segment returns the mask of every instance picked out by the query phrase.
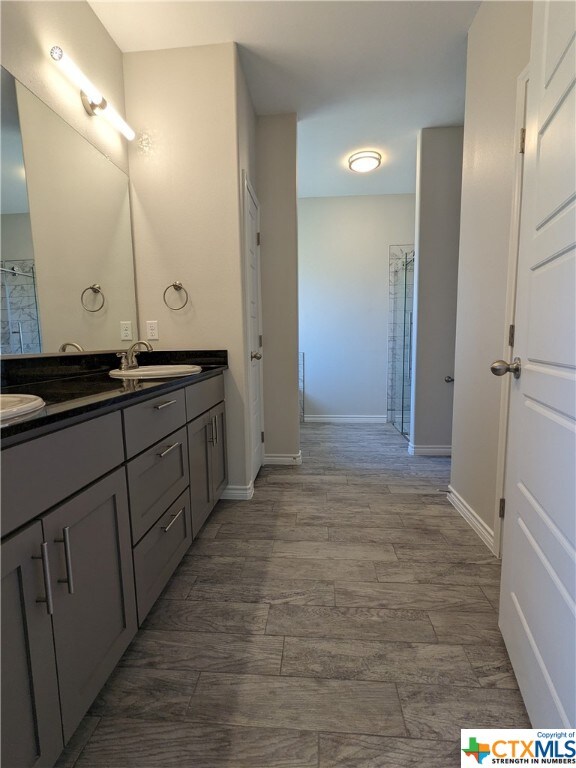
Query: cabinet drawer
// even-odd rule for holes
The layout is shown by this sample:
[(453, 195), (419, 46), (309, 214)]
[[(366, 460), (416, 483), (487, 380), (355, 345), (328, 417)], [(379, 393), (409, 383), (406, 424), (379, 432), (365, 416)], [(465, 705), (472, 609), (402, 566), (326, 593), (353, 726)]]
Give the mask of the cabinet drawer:
[(190, 386), (186, 388), (186, 403), (187, 419), (189, 422), (224, 399), (224, 383), (222, 374)]
[(59, 431), (4, 450), (1, 455), (2, 473), (2, 535), (5, 535), (84, 487), (123, 462), (122, 430), (120, 413), (115, 412)]
[(139, 624), (141, 624), (152, 606), (161, 593), (173, 572), (192, 542), (192, 533), (188, 490), (182, 494), (134, 549), (134, 564)]
[(130, 407), (124, 410), (125, 441), (127, 458), (134, 456), (167, 435), (184, 425), (186, 421), (185, 399), (184, 390), (179, 390), (144, 402)]
[(178, 431), (168, 436), (128, 463), (127, 467), (131, 514), (132, 539), (135, 543), (146, 533), (171, 503), (188, 487), (189, 480), (188, 452), (186, 426)]

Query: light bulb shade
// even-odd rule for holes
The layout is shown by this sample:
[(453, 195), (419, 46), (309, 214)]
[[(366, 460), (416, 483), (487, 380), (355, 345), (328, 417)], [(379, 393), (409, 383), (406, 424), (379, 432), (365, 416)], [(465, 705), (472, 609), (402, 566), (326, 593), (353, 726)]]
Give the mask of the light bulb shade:
[(352, 154), (348, 160), (349, 169), (358, 173), (365, 173), (374, 170), (380, 166), (381, 162), (381, 154), (372, 150), (365, 150)]
[(54, 45), (50, 51), (50, 55), (66, 75), (71, 82), (79, 88), (83, 104), (88, 114), (102, 116), (118, 131), (130, 141), (135, 138), (135, 132), (123, 119), (119, 114), (106, 100), (102, 94), (84, 74), (79, 68), (63, 51), (61, 47)]
[(72, 83), (77, 86), (80, 91), (84, 92), (90, 101), (97, 104), (101, 102), (103, 98), (102, 94), (84, 74), (69, 56), (65, 54), (60, 46), (53, 46), (50, 52), (51, 58), (57, 63), (60, 68)]

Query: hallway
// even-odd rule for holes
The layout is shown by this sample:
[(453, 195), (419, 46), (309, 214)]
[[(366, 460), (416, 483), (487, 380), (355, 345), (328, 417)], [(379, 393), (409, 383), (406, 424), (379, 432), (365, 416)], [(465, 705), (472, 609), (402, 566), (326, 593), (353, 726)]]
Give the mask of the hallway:
[(497, 625), (500, 564), (446, 500), (449, 459), (407, 456), (405, 440), (389, 425), (302, 425), (302, 467), (266, 466), (258, 476), (254, 498), (248, 502), (221, 501), (59, 761), (58, 767), (97, 768), (407, 768), (425, 765), (436, 768), (460, 765), (460, 728), (530, 727)]

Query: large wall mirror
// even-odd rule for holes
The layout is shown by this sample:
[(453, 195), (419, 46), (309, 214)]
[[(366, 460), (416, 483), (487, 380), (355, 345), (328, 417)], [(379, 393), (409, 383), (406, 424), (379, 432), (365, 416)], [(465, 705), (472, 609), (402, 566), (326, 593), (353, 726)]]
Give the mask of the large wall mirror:
[(1, 210), (1, 351), (3, 355), (18, 354), (56, 353), (64, 342), (75, 342), (87, 350), (120, 349), (132, 343), (121, 339), (121, 323), (130, 322), (133, 334), (137, 339), (137, 320), (128, 177), (123, 172), (2, 67), (1, 95), (2, 165)]

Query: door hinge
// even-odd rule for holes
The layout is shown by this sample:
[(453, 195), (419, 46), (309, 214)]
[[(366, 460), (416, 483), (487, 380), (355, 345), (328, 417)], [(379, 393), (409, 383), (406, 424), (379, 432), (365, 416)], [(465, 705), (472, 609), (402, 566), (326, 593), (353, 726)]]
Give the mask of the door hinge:
[(260, 246), (261, 242), (261, 235), (259, 231), (256, 235), (256, 242), (257, 246)]
[(526, 128), (522, 127), (520, 133), (520, 147), (519, 151), (521, 155), (525, 153), (526, 133)]
[(505, 505), (506, 503), (504, 498), (501, 498), (499, 504), (499, 516), (500, 518), (504, 518), (505, 514)]
[(265, 439), (264, 440), (265, 434), (263, 430), (261, 433), (261, 442), (264, 443)]
[(508, 345), (511, 347), (514, 347), (515, 339), (515, 325), (511, 324), (509, 327)]
[(261, 333), (259, 336), (259, 347), (262, 347), (263, 343), (263, 336)]

